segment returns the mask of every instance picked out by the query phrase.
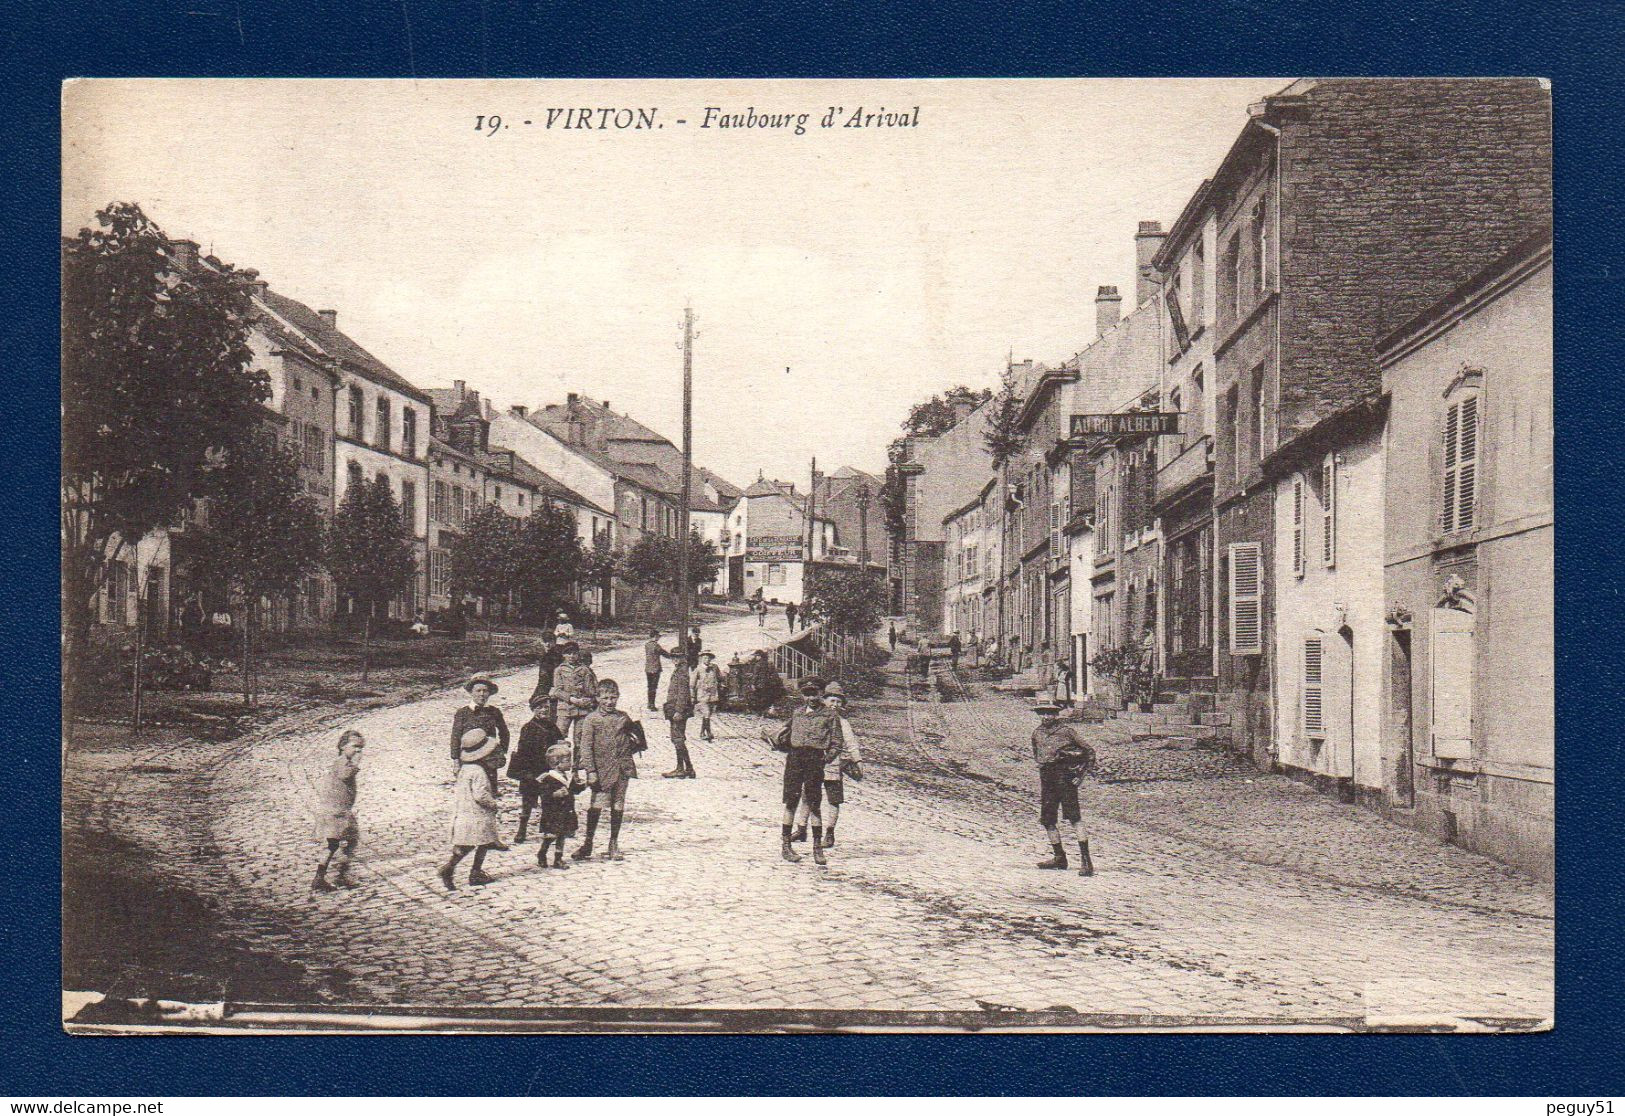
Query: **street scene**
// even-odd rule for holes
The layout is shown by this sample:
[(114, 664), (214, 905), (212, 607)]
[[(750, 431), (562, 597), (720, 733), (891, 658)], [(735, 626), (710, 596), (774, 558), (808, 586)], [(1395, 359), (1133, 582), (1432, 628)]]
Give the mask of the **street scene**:
[[(393, 83), (78, 82), (64, 99), (63, 1018), (71, 1030), (681, 1031), (959, 1029), (1535, 1031), (1554, 1026), (1550, 90), (1532, 80), (881, 83), (896, 127), (824, 136), (859, 100), (849, 83), (599, 83), (592, 93), (642, 125), (599, 140), (553, 134), (576, 83), (429, 82), (409, 108)], [(230, 172), (263, 150), (304, 151), (303, 124), (338, 107), (387, 122), (342, 158), (246, 191)], [(1036, 152), (997, 122), (1014, 105), (1067, 137), (1065, 158), (997, 191), (989, 174)], [(209, 113), (254, 109), (257, 124), (185, 151), (155, 150), (136, 119), (192, 136)], [(758, 206), (794, 191), (810, 200), (801, 216)]]

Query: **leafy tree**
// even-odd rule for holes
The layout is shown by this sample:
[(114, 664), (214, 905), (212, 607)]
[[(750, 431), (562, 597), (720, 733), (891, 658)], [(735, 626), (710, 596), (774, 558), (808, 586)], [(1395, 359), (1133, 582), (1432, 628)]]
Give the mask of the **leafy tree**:
[(614, 579), (621, 574), (625, 564), (626, 552), (614, 544), (611, 531), (605, 530), (598, 533), (592, 544), (581, 553), (580, 578), (600, 591), (600, 614), (606, 617), (610, 614)]
[(995, 470), (1001, 467), (1025, 446), (1026, 438), (1019, 424), (1022, 401), (1013, 369), (1007, 369), (999, 392), (991, 408), (984, 433), (984, 442), (989, 453)]
[(479, 597), (486, 603), (488, 621), (498, 605), (504, 604), (520, 585), (524, 561), (521, 521), (506, 514), (494, 504), (482, 504), (470, 515), (462, 531), (450, 549), (449, 557), (451, 585), (458, 595), (470, 593)]
[(570, 511), (544, 501), (534, 509), (529, 517), (519, 523), (519, 548), (522, 558), (517, 587), (527, 615), (544, 620), (560, 607), (571, 603), (571, 590), (584, 574), (584, 559), (574, 516)]
[(887, 467), (880, 499), (885, 526), (890, 538), (899, 540), (904, 538), (906, 525), (906, 482), (895, 462)]
[(363, 614), (363, 682), (369, 676), (371, 623), (378, 608), (407, 589), (417, 573), (412, 531), (392, 493), (387, 476), (381, 474), (372, 481), (349, 485), (329, 532), (328, 567), (341, 595), (349, 597)]
[(212, 583), (240, 602), (244, 619), (242, 664), (244, 705), (253, 705), (252, 671), (253, 631), (261, 598), (286, 598), (323, 562), (326, 528), (320, 507), (302, 488), (298, 455), (280, 444), (272, 430), (261, 427), (208, 474), (208, 517), (196, 534), (196, 566), (200, 580)]
[(888, 597), (886, 579), (880, 571), (861, 568), (847, 569), (825, 565), (817, 567), (812, 577), (804, 606), (809, 616), (836, 631), (851, 635), (866, 635), (879, 629)]
[[(674, 582), (678, 571), (679, 545), (675, 539), (658, 535), (645, 535), (628, 551), (624, 564), (624, 572), (628, 579), (640, 585)], [(689, 577), (691, 589), (715, 579), (721, 569), (722, 557), (714, 545), (700, 536), (698, 532), (691, 531), (689, 539)]]
[(956, 425), (959, 420), (959, 413), (951, 400), (954, 396), (972, 396), (977, 407), (993, 397), (991, 389), (984, 388), (976, 392), (961, 384), (942, 394), (933, 395), (930, 399), (912, 406), (903, 424), (907, 437), (934, 437), (944, 433)]
[(163, 232), (133, 203), (113, 203), (97, 214), (97, 229), (84, 228), (63, 250), (61, 537), (64, 629), (63, 699), (70, 726), (96, 595), (122, 550), (169, 522), (202, 490), (202, 474), (211, 451), (230, 451), (252, 430), (258, 405), (270, 396), (267, 376), (252, 368), (247, 344), (254, 273), (223, 265), (181, 270)]

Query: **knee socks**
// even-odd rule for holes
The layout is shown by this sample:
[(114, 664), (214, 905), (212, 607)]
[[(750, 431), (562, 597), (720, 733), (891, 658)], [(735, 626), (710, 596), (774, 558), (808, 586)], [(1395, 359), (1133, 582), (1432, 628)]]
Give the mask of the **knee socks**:
[(612, 810), (610, 816), (610, 841), (611, 845), (617, 844), (623, 818), (623, 811)]
[(584, 847), (591, 848), (602, 810), (588, 808), (586, 831), (583, 843)]

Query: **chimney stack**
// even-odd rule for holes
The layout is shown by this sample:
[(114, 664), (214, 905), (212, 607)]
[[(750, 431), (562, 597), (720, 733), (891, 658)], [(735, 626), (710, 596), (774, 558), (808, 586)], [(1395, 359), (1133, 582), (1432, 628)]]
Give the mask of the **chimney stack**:
[(603, 402), (603, 407), (607, 412), (611, 409), (610, 401), (606, 399)]
[(322, 309), (317, 311), (328, 329), (336, 330), (336, 309)]
[(460, 403), (466, 392), (466, 381), (460, 380), (454, 380), (454, 392)]
[(527, 406), (519, 404), (511, 404), (510, 411), (513, 416), (522, 420), (526, 418), (527, 414)]
[(1101, 337), (1119, 322), (1121, 314), (1121, 297), (1116, 286), (1098, 286), (1095, 302), (1096, 308), (1097, 338)]
[(1157, 288), (1152, 261), (1167, 235), (1163, 230), (1159, 221), (1140, 221), (1135, 239), (1137, 267), (1136, 305), (1144, 302), (1154, 294)]
[(572, 392), (567, 393), (567, 406), (573, 409), (579, 401), (579, 397), (578, 393)]
[(168, 241), (168, 246), (176, 266), (180, 271), (191, 271), (197, 268), (199, 261), (199, 253), (200, 247), (196, 241), (182, 239)]

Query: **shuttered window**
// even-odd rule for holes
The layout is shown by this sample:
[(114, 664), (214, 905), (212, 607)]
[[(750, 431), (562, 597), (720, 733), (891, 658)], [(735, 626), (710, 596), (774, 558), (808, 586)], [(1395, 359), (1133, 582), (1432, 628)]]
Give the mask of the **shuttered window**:
[(1432, 612), (1431, 639), (1431, 732), (1434, 755), (1441, 758), (1467, 758), (1471, 756), (1472, 717), (1474, 682), (1474, 616), (1453, 608), (1435, 608)]
[(1338, 473), (1335, 457), (1330, 456), (1323, 462), (1321, 475), (1322, 501), (1322, 563), (1328, 567), (1335, 565), (1337, 542), (1337, 493)]
[(1324, 713), (1323, 639), (1318, 635), (1305, 638), (1303, 646), (1301, 694), (1302, 725), (1305, 738), (1324, 740), (1326, 735)]
[(1304, 534), (1305, 502), (1304, 480), (1301, 474), (1296, 474), (1292, 480), (1291, 541), (1292, 569), (1294, 574), (1301, 577), (1305, 571), (1305, 557)]
[(1049, 507), (1049, 556), (1051, 561), (1058, 561), (1062, 558), (1061, 505), (1057, 498), (1052, 497)]
[(1447, 534), (1468, 529), (1476, 524), (1477, 473), (1480, 418), (1480, 397), (1474, 392), (1447, 407), (1444, 434), (1444, 470), (1440, 522), (1441, 532)]
[(1230, 630), (1230, 650), (1233, 655), (1258, 654), (1262, 651), (1261, 562), (1261, 547), (1258, 542), (1230, 544), (1229, 548)]

